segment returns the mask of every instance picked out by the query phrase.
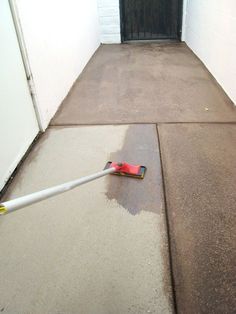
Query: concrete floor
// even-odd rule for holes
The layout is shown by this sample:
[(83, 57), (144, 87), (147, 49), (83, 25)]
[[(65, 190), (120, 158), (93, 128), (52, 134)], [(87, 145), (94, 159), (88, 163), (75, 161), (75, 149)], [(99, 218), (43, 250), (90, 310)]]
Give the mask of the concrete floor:
[(200, 124), (183, 124), (179, 125), (163, 125), (159, 126), (167, 201), (170, 231), (173, 269), (179, 313), (235, 313), (236, 305), (236, 289), (235, 285), (236, 273), (235, 263), (236, 259), (236, 234), (235, 230), (236, 222), (236, 190), (236, 125)]
[[(80, 313), (84, 314), (133, 313), (234, 313), (236, 306), (234, 279), (236, 275), (234, 265), (236, 249), (235, 245), (236, 163), (236, 109), (202, 64), (184, 44), (138, 44), (134, 45), (109, 45), (100, 47), (75, 84), (46, 133), (41, 138), (22, 166), (4, 198), (11, 198), (88, 174), (103, 168), (107, 160), (126, 160), (130, 162), (145, 164), (148, 168), (144, 182), (111, 176), (1, 218), (0, 223), (0, 291), (0, 311), (7, 313)], [(108, 124), (103, 126), (81, 126), (81, 124)]]
[(4, 217), (0, 221), (0, 284), (1, 288), (0, 307), (6, 313), (92, 313), (96, 314), (115, 313), (172, 313), (172, 300), (168, 250), (161, 171), (156, 131), (156, 125), (126, 126), (102, 126), (62, 128), (50, 128), (38, 143), (24, 164), (5, 198), (12, 198), (98, 171), (104, 167), (107, 160), (120, 157), (127, 151), (127, 161), (148, 164), (149, 168), (144, 181), (127, 178), (111, 177), (104, 178), (62, 195)]
[(100, 47), (77, 81), (52, 122), (53, 125), (82, 124), (142, 123), (173, 122), (236, 122), (236, 112), (233, 108), (233, 104), (199, 60), (185, 44), (127, 44), (125, 45), (104, 45)]

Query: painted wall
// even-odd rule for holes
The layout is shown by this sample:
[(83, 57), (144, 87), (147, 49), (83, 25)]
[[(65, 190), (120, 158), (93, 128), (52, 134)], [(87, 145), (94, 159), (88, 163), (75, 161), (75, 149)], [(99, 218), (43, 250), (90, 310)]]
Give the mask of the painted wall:
[(39, 0), (34, 0), (30, 1), (26, 0), (15, 0), (23, 32), (25, 43), (32, 72), (35, 84), (36, 94), (44, 128), (46, 127), (53, 116), (74, 82), (92, 55), (100, 44), (100, 39), (97, 0), (91, 0), (87, 1), (79, 0)]
[(183, 37), (187, 44), (203, 62), (235, 104), (236, 104), (236, 35), (236, 20), (235, 16), (236, 8), (236, 0), (230, 0), (218, 1), (212, 0), (186, 0), (185, 7), (185, 23)]
[(100, 24), (101, 38), (101, 42), (104, 43), (120, 43), (121, 41), (120, 28), (120, 15), (119, 4), (119, 0), (98, 0), (99, 18)]

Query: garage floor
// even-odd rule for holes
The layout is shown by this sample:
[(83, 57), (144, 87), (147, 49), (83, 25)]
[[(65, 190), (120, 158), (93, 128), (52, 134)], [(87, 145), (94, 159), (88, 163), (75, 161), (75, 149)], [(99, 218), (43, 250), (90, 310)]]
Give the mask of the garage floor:
[(0, 291), (0, 311), (7, 313), (80, 313), (84, 314), (137, 313), (233, 313), (236, 307), (235, 280), (236, 239), (235, 235), (236, 173), (236, 109), (202, 64), (184, 44), (134, 44), (130, 45), (106, 45), (99, 48), (73, 87), (47, 131), (41, 138), (25, 161), (4, 197), (8, 199), (100, 170), (107, 160), (126, 160), (130, 162), (145, 164), (148, 168), (144, 181), (110, 176), (12, 214), (0, 218)]

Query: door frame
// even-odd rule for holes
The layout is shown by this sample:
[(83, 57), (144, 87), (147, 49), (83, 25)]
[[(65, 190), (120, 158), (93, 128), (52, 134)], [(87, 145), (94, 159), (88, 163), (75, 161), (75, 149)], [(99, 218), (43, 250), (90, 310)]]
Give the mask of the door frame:
[[(181, 41), (182, 37), (182, 33), (183, 15), (183, 2), (186, 0), (178, 0), (178, 11), (177, 28), (177, 32), (178, 40)], [(124, 15), (125, 17), (124, 11), (123, 0), (119, 0), (120, 16), (120, 29), (121, 39), (121, 43), (125, 42), (124, 35)], [(152, 41), (165, 41), (163, 40), (157, 40), (153, 39)], [(148, 41), (150, 40), (145, 40)], [(144, 39), (143, 41), (145, 41)]]
[(34, 82), (32, 73), (28, 56), (25, 42), (21, 25), (17, 6), (15, 0), (8, 0), (15, 29), (18, 42), (21, 55), (26, 75), (27, 83), (28, 81), (29, 92), (31, 96), (34, 109), (39, 128), (40, 131), (45, 131), (45, 129), (42, 122), (43, 121), (42, 116), (42, 114), (39, 106), (35, 89), (35, 84)]

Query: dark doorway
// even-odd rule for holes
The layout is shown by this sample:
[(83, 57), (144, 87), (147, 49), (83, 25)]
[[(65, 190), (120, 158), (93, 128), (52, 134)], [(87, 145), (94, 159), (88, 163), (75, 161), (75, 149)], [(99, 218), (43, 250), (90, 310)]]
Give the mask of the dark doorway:
[(182, 0), (120, 0), (121, 20), (121, 27), (122, 41), (136, 40), (175, 39), (180, 39), (181, 34), (182, 14)]

